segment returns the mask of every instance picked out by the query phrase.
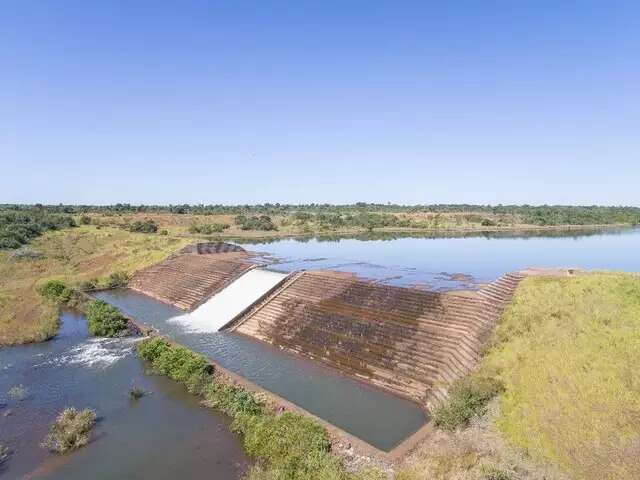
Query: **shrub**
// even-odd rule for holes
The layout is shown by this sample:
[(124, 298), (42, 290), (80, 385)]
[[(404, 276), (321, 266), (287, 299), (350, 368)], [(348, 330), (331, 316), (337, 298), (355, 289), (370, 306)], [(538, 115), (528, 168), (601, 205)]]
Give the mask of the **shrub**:
[(95, 425), (96, 415), (94, 411), (89, 409), (78, 410), (72, 407), (66, 407), (58, 416), (51, 426), (48, 434), (42, 444), (43, 447), (57, 453), (63, 453), (77, 449), (85, 445), (89, 442), (92, 428)]
[(483, 476), (483, 480), (512, 480), (513, 478), (509, 472), (493, 467), (485, 469)]
[(138, 353), (141, 357), (150, 362), (155, 369), (175, 380), (185, 384), (190, 392), (199, 394), (205, 380), (213, 373), (213, 368), (204, 356), (195, 353), (182, 346), (174, 345), (159, 337), (145, 340), (138, 344)]
[(90, 291), (96, 290), (98, 287), (99, 282), (98, 280), (94, 278), (80, 283), (77, 288), (81, 291), (85, 292)]
[(127, 286), (130, 278), (129, 274), (123, 271), (118, 271), (110, 274), (107, 280), (106, 284), (108, 288), (123, 288)]
[(159, 231), (159, 235), (166, 236), (169, 234), (168, 230), (164, 229)]
[(270, 217), (266, 215), (247, 217), (243, 215), (239, 215), (235, 217), (235, 223), (239, 225), (242, 230), (249, 230), (272, 231), (277, 230), (277, 228)]
[(132, 386), (129, 391), (129, 397), (134, 400), (137, 400), (141, 398), (147, 394), (148, 393), (144, 390), (136, 386)]
[(28, 391), (27, 388), (22, 385), (18, 385), (13, 387), (7, 392), (8, 396), (16, 400), (22, 401), (22, 400), (26, 399), (28, 395)]
[(454, 384), (449, 393), (449, 400), (435, 409), (433, 413), (435, 424), (440, 427), (446, 430), (454, 430), (459, 427), (465, 427), (474, 416), (480, 416), (485, 413), (487, 403), (498, 394), (503, 391), (503, 385), (498, 381), (490, 378), (470, 376), (460, 380)]
[(192, 224), (189, 228), (189, 233), (208, 234), (221, 233), (227, 229), (231, 226), (227, 224), (217, 223), (211, 223), (209, 224)]
[(89, 332), (93, 335), (97, 336), (114, 337), (127, 329), (127, 320), (116, 307), (112, 306), (101, 300), (93, 300), (87, 306), (86, 311), (86, 315), (88, 323)]
[(496, 226), (497, 224), (497, 223), (489, 219), (486, 218), (481, 221), (481, 226)]
[(90, 217), (86, 215), (82, 215), (80, 218), (80, 224), (85, 225), (90, 225), (91, 223), (91, 219)]
[(147, 219), (143, 221), (137, 221), (127, 226), (127, 229), (132, 232), (145, 233), (153, 233), (157, 232), (158, 228), (157, 224), (151, 219)]
[(311, 480), (322, 479), (344, 479), (349, 478), (338, 458), (330, 454), (330, 442), (323, 427), (313, 420), (300, 414), (286, 412), (278, 417), (271, 415), (238, 415), (234, 421), (234, 428), (244, 435), (244, 447), (248, 454), (263, 461), (264, 468), (255, 468), (249, 477), (253, 479)]
[(0, 445), (0, 467), (7, 461), (12, 452), (9, 448), (1, 444)]
[(50, 280), (38, 287), (38, 292), (43, 296), (48, 299), (60, 304), (65, 304), (71, 301), (74, 291), (63, 282), (58, 280)]

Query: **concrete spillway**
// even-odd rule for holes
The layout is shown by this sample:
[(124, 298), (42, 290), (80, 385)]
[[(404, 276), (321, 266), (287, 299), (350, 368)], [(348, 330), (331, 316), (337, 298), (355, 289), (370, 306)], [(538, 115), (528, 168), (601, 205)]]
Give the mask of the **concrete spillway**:
[(187, 247), (181, 251), (156, 264), (135, 273), (129, 284), (130, 288), (146, 295), (184, 310), (191, 311), (225, 288), (254, 266), (249, 262), (250, 254), (239, 247), (224, 243), (202, 243)]
[(479, 358), (484, 340), (498, 320), (523, 275), (509, 274), (476, 293), (460, 294), (431, 292), (414, 289), (375, 284), (341, 272), (321, 271), (306, 271), (292, 276), (266, 298), (245, 313), (231, 326), (232, 330), (269, 343), (280, 348), (324, 363), (349, 375), (431, 407), (444, 396), (451, 383), (471, 370)]
[(255, 268), (246, 272), (193, 311), (193, 312), (173, 318), (171, 322), (179, 323), (190, 331), (199, 333), (216, 332), (257, 301), (285, 278), (286, 274), (264, 270)]
[(271, 344), (280, 349), (321, 362), (346, 374), (430, 407), (446, 396), (449, 385), (473, 368), (479, 358), (484, 341), (495, 325), (522, 277), (522, 273), (508, 274), (477, 292), (465, 294), (442, 293), (373, 283), (342, 272), (324, 271), (303, 271), (288, 276), (257, 269), (250, 262), (251, 254), (234, 245), (222, 243), (207, 243), (190, 246), (156, 265), (136, 273), (129, 286), (133, 289), (193, 313), (173, 319), (195, 332), (216, 332), (222, 327)]

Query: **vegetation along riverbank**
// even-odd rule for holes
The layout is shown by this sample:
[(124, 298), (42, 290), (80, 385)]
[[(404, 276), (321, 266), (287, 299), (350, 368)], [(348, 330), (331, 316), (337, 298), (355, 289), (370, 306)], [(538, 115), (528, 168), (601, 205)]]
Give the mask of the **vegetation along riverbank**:
[(303, 415), (291, 412), (280, 412), (266, 397), (250, 392), (214, 370), (205, 357), (159, 337), (153, 337), (138, 344), (138, 355), (150, 364), (154, 370), (184, 384), (189, 392), (202, 398), (203, 404), (222, 411), (233, 419), (232, 429), (242, 435), (244, 448), (257, 462), (246, 478), (253, 480), (359, 480), (383, 478), (382, 473), (371, 468), (356, 472), (349, 472), (338, 457), (331, 453), (329, 439), (324, 428), (313, 420)]

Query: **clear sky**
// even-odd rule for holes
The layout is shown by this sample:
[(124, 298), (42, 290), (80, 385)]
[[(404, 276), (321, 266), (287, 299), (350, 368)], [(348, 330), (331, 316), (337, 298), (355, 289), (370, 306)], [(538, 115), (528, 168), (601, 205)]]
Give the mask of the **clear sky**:
[(303, 203), (311, 202), (486, 203), (640, 204), (640, 2), (594, 1), (300, 1), (125, 1), (7, 0), (0, 3), (0, 203)]

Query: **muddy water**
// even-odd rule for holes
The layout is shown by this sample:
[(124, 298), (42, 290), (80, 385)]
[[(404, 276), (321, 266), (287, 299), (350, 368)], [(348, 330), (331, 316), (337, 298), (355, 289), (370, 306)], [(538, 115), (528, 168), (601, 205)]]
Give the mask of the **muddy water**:
[(420, 428), (427, 421), (423, 411), (415, 404), (343, 376), (314, 362), (285, 354), (267, 345), (236, 334), (223, 332), (210, 333), (194, 332), (185, 325), (183, 312), (144, 295), (128, 290), (98, 292), (96, 296), (119, 307), (130, 316), (155, 328), (163, 334), (211, 358), (226, 368), (287, 399), (320, 417), (383, 450), (389, 450)]
[[(179, 385), (162, 377), (145, 374), (141, 363), (132, 353), (136, 339), (98, 339), (87, 337), (85, 317), (66, 311), (62, 316), (62, 327), (58, 336), (50, 342), (0, 349), (0, 442), (9, 446), (15, 451), (0, 472), (0, 478), (93, 479), (138, 478), (171, 479), (179, 478), (236, 479), (246, 470), (248, 463), (243, 453), (239, 439), (229, 431), (227, 418), (203, 407)], [(61, 456), (50, 454), (39, 446), (56, 414), (65, 406), (90, 407), (97, 411), (99, 418), (91, 444), (76, 452)], [(129, 400), (128, 391), (133, 384), (151, 393), (137, 401)], [(8, 391), (17, 386), (22, 386), (22, 395), (10, 395)]]
[(257, 242), (242, 242), (242, 246), (248, 250), (266, 253), (264, 261), (273, 264), (271, 268), (286, 272), (302, 269), (317, 269), (324, 268), (351, 272), (378, 281), (394, 285), (441, 289), (477, 288), (479, 284), (493, 281), (505, 273), (530, 267), (573, 267), (640, 272), (640, 228), (597, 229), (479, 233), (452, 236), (420, 237), (405, 235), (374, 234), (353, 238), (330, 238), (326, 237), (285, 239)]

